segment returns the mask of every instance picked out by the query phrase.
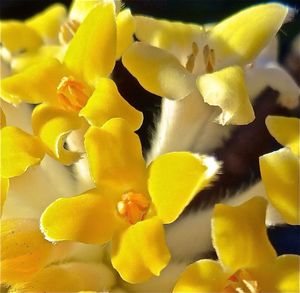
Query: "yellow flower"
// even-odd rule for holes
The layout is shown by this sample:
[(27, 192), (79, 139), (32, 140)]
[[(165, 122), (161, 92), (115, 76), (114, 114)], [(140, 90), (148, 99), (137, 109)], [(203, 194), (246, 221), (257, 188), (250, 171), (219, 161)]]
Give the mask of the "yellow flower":
[(244, 74), (244, 67), (252, 61), (276, 34), (287, 17), (288, 8), (280, 4), (271, 3), (254, 6), (244, 10), (224, 20), (207, 31), (202, 27), (190, 24), (174, 23), (162, 20), (158, 21), (151, 18), (141, 17), (136, 18), (136, 35), (142, 42), (134, 43), (125, 53), (122, 60), (124, 65), (146, 90), (160, 96), (175, 100), (186, 98), (202, 99), (210, 105), (219, 106), (223, 112), (216, 118), (220, 124), (249, 124), (254, 118), (254, 113), (248, 96)]
[(189, 266), (182, 275), (177, 283), (173, 292), (207, 292), (237, 292), (249, 293), (268, 292), (299, 292), (299, 256), (293, 255), (284, 255), (277, 257), (275, 252), (268, 239), (265, 224), (265, 218), (267, 201), (260, 197), (255, 197), (250, 200), (237, 207), (232, 207), (221, 204), (215, 206), (212, 222), (212, 235), (214, 246), (218, 255), (219, 261), (207, 260), (201, 260)]
[(1, 81), (1, 97), (6, 101), (13, 104), (18, 104), (22, 101), (35, 104), (44, 103), (35, 108), (32, 117), (32, 123), (34, 134), (40, 137), (49, 155), (68, 165), (79, 159), (80, 154), (69, 151), (63, 148), (65, 137), (70, 131), (80, 128), (84, 123), (83, 116), (90, 124), (100, 126), (112, 117), (121, 117), (125, 119), (137, 130), (143, 121), (143, 115), (128, 104), (119, 93), (114, 82), (106, 77), (112, 72), (116, 58), (116, 25), (115, 8), (112, 2), (108, 4), (97, 5), (83, 21), (69, 45), (62, 63), (53, 58), (33, 66), (22, 72)]
[(300, 170), (299, 148), (300, 138), (300, 120), (297, 118), (292, 118), (276, 116), (268, 116), (266, 120), (267, 127), (272, 136), (280, 143), (287, 147), (259, 157), (260, 169), (263, 183), (266, 189), (267, 196), (271, 203), (280, 213), (286, 222), (290, 224), (300, 224), (299, 212), (300, 196), (299, 190)]
[(140, 142), (132, 127), (124, 119), (116, 118), (110, 120), (100, 128), (92, 126), (86, 133), (85, 142), (91, 173), (97, 187), (75, 197), (58, 199), (45, 210), (41, 218), (41, 227), (47, 239), (52, 241), (65, 240), (74, 240), (89, 243), (104, 243), (112, 240), (112, 263), (123, 279), (131, 283), (141, 282), (154, 275), (159, 275), (161, 270), (166, 266), (170, 258), (169, 252), (165, 243), (163, 225), (174, 221), (198, 191), (208, 185), (214, 177), (219, 168), (219, 164), (211, 158), (198, 156), (187, 152), (169, 153), (158, 158), (147, 169), (143, 159)]

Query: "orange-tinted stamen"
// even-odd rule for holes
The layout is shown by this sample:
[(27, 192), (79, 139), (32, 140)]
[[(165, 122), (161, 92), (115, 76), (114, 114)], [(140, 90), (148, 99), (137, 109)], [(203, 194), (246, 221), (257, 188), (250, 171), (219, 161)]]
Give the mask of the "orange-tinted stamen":
[(68, 111), (79, 112), (85, 105), (89, 97), (89, 91), (87, 87), (81, 82), (76, 80), (72, 77), (63, 77), (60, 82), (60, 83), (57, 88), (57, 91), (58, 99), (63, 108)]
[(119, 213), (122, 217), (126, 218), (130, 224), (134, 224), (138, 222), (143, 220), (146, 215), (150, 205), (149, 201), (143, 194), (137, 193), (131, 191), (122, 195), (122, 200), (118, 202), (117, 207), (117, 209)]
[(215, 61), (215, 53), (213, 49), (212, 49), (207, 45), (206, 45), (203, 50), (204, 63), (206, 72), (208, 73), (212, 73), (214, 71)]

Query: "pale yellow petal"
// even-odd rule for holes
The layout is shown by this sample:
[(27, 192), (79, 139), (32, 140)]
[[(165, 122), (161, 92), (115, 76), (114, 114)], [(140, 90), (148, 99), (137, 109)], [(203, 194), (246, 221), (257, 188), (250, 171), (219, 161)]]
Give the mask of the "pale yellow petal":
[(160, 217), (164, 223), (170, 223), (176, 220), (177, 218), (192, 199), (200, 190), (208, 186), (211, 181), (215, 178), (220, 166), (212, 157), (200, 156), (186, 152), (175, 152), (162, 155), (152, 162), (149, 168), (149, 175), (148, 184), (149, 192), (156, 209), (158, 217)]
[(168, 52), (159, 48), (154, 47), (145, 43), (137, 42), (130, 46), (123, 56), (122, 61), (127, 70), (134, 76), (145, 89), (154, 94), (171, 99), (181, 99), (188, 95), (193, 89), (195, 85), (194, 76), (183, 67), (175, 56)]
[(143, 119), (143, 114), (130, 105), (119, 93), (116, 85), (113, 80), (104, 78), (99, 81), (95, 90), (92, 95), (89, 99), (85, 107), (80, 111), (80, 115), (86, 118), (91, 125), (97, 126), (101, 127), (104, 123), (113, 118), (122, 118), (126, 120), (131, 126), (135, 130), (139, 129), (142, 123)]
[(112, 263), (114, 267), (119, 273), (121, 275), (122, 279), (130, 283), (139, 283), (148, 279), (154, 275), (159, 276), (160, 272), (168, 263), (170, 259), (170, 255), (166, 245), (163, 226), (161, 220), (156, 217), (153, 217), (130, 226), (130, 227), (114, 237), (112, 247)]
[(272, 263), (276, 258), (276, 253), (268, 239), (265, 224), (265, 220), (267, 201), (261, 197), (254, 197), (241, 205), (233, 207), (222, 204), (217, 204), (215, 207), (212, 220), (212, 233), (213, 243), (220, 261), (224, 267), (229, 269), (233, 272), (241, 268), (254, 267)]
[(268, 198), (272, 204), (281, 214), (286, 221), (291, 224), (299, 224), (300, 222), (299, 206), (300, 202), (299, 186), (300, 178), (300, 161), (288, 148), (284, 148), (277, 151), (264, 155), (259, 158), (260, 168), (262, 178), (267, 194)]
[(47, 149), (47, 153), (62, 163), (66, 165), (70, 165), (76, 161), (80, 158), (80, 153), (70, 151), (64, 148), (64, 144), (66, 136), (72, 131), (80, 128), (82, 124), (82, 120), (78, 116), (76, 113), (70, 112), (65, 111), (59, 108), (58, 108), (42, 104), (35, 108), (32, 114), (32, 127), (34, 132), (40, 139), (43, 143), (46, 149)]
[(255, 117), (253, 109), (251, 104), (249, 98), (245, 83), (244, 73), (241, 67), (236, 66), (232, 66), (213, 73), (200, 75), (197, 81), (197, 86), (205, 102), (213, 106), (219, 106), (223, 112), (216, 118), (218, 122), (223, 125), (230, 124), (235, 124), (240, 125), (247, 124), (253, 121)]

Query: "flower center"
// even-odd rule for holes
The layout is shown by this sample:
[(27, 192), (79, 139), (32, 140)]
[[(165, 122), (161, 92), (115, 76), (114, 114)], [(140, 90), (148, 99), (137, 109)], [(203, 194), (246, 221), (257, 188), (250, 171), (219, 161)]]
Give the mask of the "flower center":
[(60, 82), (57, 88), (57, 91), (58, 99), (60, 103), (65, 110), (75, 112), (79, 112), (85, 105), (89, 97), (89, 91), (87, 87), (81, 82), (76, 80), (72, 77), (63, 77)]
[(215, 61), (215, 53), (213, 49), (211, 49), (207, 44), (203, 49), (204, 64), (205, 66), (206, 73), (212, 73), (214, 71)]
[(259, 293), (261, 292), (258, 286), (258, 283), (248, 271), (243, 269), (240, 269), (231, 276), (229, 278), (229, 284), (224, 288), (223, 293)]
[(130, 224), (134, 224), (138, 222), (143, 220), (146, 215), (150, 205), (150, 204), (149, 200), (142, 194), (131, 191), (130, 192), (124, 193), (122, 196), (122, 200), (118, 202), (117, 207), (118, 213), (123, 217), (127, 219), (127, 220)]
[(61, 25), (58, 37), (61, 44), (63, 45), (68, 44), (73, 37), (77, 30), (80, 25), (79, 21), (68, 19)]

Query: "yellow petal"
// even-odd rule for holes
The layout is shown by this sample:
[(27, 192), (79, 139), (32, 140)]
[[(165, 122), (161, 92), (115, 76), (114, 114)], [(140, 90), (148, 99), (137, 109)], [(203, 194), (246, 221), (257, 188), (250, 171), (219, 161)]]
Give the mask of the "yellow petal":
[(300, 155), (300, 119), (291, 117), (271, 116), (266, 117), (266, 125), (270, 133), (278, 142), (284, 146), (289, 147), (294, 154), (299, 157)]
[(45, 42), (51, 42), (53, 43), (58, 41), (58, 36), (60, 28), (62, 23), (66, 17), (66, 8), (62, 5), (57, 3), (48, 7), (48, 8), (27, 20), (25, 23), (34, 30), (42, 37)]
[(243, 69), (237, 66), (232, 66), (210, 74), (200, 75), (197, 81), (197, 86), (205, 102), (213, 106), (218, 106), (222, 109), (222, 113), (217, 117), (217, 121), (222, 125), (233, 124), (241, 125), (251, 123), (254, 119), (254, 112), (250, 102), (245, 83)]
[(182, 60), (182, 65), (186, 64), (188, 57), (192, 51), (192, 42), (198, 43), (205, 39), (205, 31), (202, 26), (189, 23), (185, 23), (172, 21), (162, 20), (144, 16), (135, 16), (136, 26), (136, 30), (135, 34), (137, 38), (141, 41), (146, 42), (151, 45), (157, 47), (167, 50), (172, 53), (180, 60)]
[(23, 72), (1, 80), (1, 98), (11, 104), (18, 104), (23, 101), (29, 103), (36, 104), (44, 101), (50, 103), (57, 103), (57, 87), (63, 76), (68, 76), (66, 69), (55, 59), (49, 59), (38, 64), (32, 66)]
[(55, 201), (46, 208), (41, 217), (41, 228), (47, 239), (51, 241), (72, 240), (87, 243), (96, 243), (101, 244), (110, 240), (115, 230), (119, 223), (116, 208), (116, 202), (112, 200), (111, 196), (99, 194), (99, 191), (95, 190), (91, 190), (75, 197), (65, 198), (61, 198)]
[(37, 49), (38, 47), (42, 45), (42, 39), (36, 31), (29, 27), (24, 23), (20, 21), (10, 20), (12, 21), (2, 21), (0, 24), (1, 32), (0, 34), (1, 38), (1, 42), (5, 48), (9, 50), (11, 53), (16, 54), (26, 51)]
[(276, 261), (273, 265), (269, 266), (265, 266), (255, 269), (251, 272), (255, 278), (258, 282), (261, 292), (280, 292), (284, 293), (289, 292), (299, 292), (300, 280), (299, 271), (300, 257), (297, 255), (282, 255), (276, 259)]
[(1, 204), (0, 215), (2, 215), (2, 209), (6, 200), (7, 195), (9, 187), (9, 179), (5, 178), (1, 178), (1, 187), (0, 202)]
[(12, 284), (12, 283), (25, 281), (31, 277), (43, 267), (50, 258), (54, 246), (49, 242), (45, 240), (42, 233), (40, 232), (38, 220), (28, 219), (10, 219), (1, 221), (1, 273), (2, 283)]
[(131, 126), (135, 130), (139, 129), (143, 121), (143, 114), (130, 105), (120, 94), (115, 83), (110, 79), (104, 78), (100, 79), (95, 90), (92, 95), (89, 99), (85, 107), (80, 111), (80, 115), (86, 118), (91, 125), (98, 126), (102, 126), (104, 123), (113, 118), (124, 118)]
[(233, 272), (241, 268), (253, 267), (275, 262), (276, 254), (267, 236), (265, 224), (265, 218), (267, 202), (266, 200), (260, 197), (254, 197), (241, 205), (233, 207), (222, 204), (217, 204), (215, 207), (212, 222), (212, 233), (213, 243), (220, 261), (225, 268), (229, 268)]
[(253, 60), (276, 34), (282, 25), (288, 13), (288, 7), (277, 3), (270, 3), (268, 4), (256, 5), (237, 13), (221, 22), (212, 28), (209, 35), (209, 44), (215, 51), (217, 59), (225, 66), (236, 63), (242, 65), (246, 64)]
[(47, 153), (58, 160), (62, 163), (66, 165), (70, 165), (76, 161), (80, 158), (80, 153), (70, 151), (64, 148), (64, 144), (66, 136), (72, 131), (80, 128), (82, 124), (81, 120), (76, 113), (68, 112), (58, 108), (42, 104), (35, 108), (32, 114), (32, 127), (35, 134), (40, 138), (44, 145), (47, 149)]
[(0, 110), (0, 128), (4, 127), (5, 125), (6, 127), (6, 118), (4, 113), (1, 107)]
[(98, 186), (108, 185), (109, 186), (117, 186), (125, 192), (132, 190), (143, 193), (146, 193), (146, 167), (143, 159), (141, 146), (139, 138), (134, 132), (127, 122), (124, 119), (116, 118), (106, 122), (102, 128), (90, 127), (85, 136), (85, 145), (90, 167), (92, 177)]
[(103, 264), (72, 262), (52, 265), (45, 268), (36, 275), (30, 282), (23, 284), (17, 284), (8, 291), (17, 293), (18, 292), (77, 292), (81, 291), (94, 290), (94, 292), (104, 292), (115, 284), (115, 279), (111, 270)]
[(176, 220), (183, 210), (198, 192), (209, 184), (214, 178), (219, 169), (219, 164), (211, 157), (200, 156), (186, 152), (174, 152), (159, 156), (150, 166), (149, 171), (148, 187), (150, 195), (156, 208), (157, 214), (160, 217), (164, 223), (170, 223)]
[(117, 44), (116, 55), (116, 59), (119, 59), (122, 55), (125, 50), (133, 43), (133, 35), (135, 31), (135, 21), (131, 13), (130, 9), (124, 9), (118, 14), (116, 19), (117, 29)]
[(122, 61), (124, 65), (128, 70), (139, 82), (145, 89), (157, 95), (171, 99), (181, 99), (188, 95), (194, 88), (194, 76), (188, 72), (172, 54), (159, 48), (154, 47), (145, 43), (137, 42), (130, 46), (123, 56)]
[(1, 177), (5, 178), (9, 178), (13, 177), (18, 176), (24, 173), (28, 168), (37, 164), (41, 161), (45, 154), (44, 149), (40, 142), (38, 138), (27, 133), (15, 127), (10, 126), (8, 127), (4, 127), (1, 131)]
[(99, 5), (91, 11), (79, 28), (69, 45), (68, 49), (65, 56), (64, 62), (68, 68), (72, 71), (75, 76), (87, 82), (91, 86), (96, 86), (98, 79), (109, 75), (113, 69), (115, 63), (116, 49), (116, 24), (114, 7), (111, 3), (106, 5)]
[(130, 283), (139, 283), (148, 279), (154, 275), (158, 276), (163, 268), (168, 264), (170, 257), (168, 249), (165, 242), (165, 237), (162, 222), (156, 217), (136, 223), (113, 238), (112, 251), (112, 263), (114, 267), (119, 273), (121, 275), (122, 279)]
[(299, 191), (300, 169), (300, 160), (288, 149), (284, 148), (274, 152), (261, 156), (259, 160), (262, 179), (267, 193), (268, 198), (272, 204), (281, 214), (286, 221), (291, 224), (300, 224), (299, 215)]
[(174, 289), (172, 293), (180, 293), (191, 292), (195, 293), (220, 292), (225, 288), (229, 275), (224, 272), (222, 266), (218, 262), (211, 260), (200, 260), (187, 267), (183, 273), (178, 280)]

